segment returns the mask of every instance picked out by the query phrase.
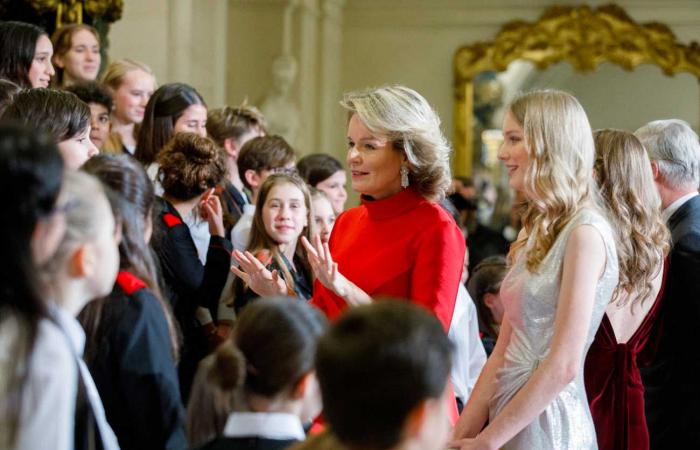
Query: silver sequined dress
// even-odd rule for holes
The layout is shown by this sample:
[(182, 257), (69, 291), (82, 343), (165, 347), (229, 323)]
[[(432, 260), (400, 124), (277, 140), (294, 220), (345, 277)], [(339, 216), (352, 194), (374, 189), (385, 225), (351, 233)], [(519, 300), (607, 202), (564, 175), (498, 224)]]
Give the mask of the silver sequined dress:
[[(527, 272), (523, 250), (503, 281), (500, 293), (505, 309), (505, 316), (512, 328), (511, 339), (505, 351), (505, 361), (496, 378), (497, 388), (490, 404), (490, 418), (494, 418), (528, 380), (550, 349), (560, 289), (563, 261), (566, 244), (571, 231), (578, 225), (589, 224), (595, 227), (602, 235), (606, 250), (606, 263), (604, 272), (597, 285), (595, 302), (584, 351), (580, 356), (582, 369), (586, 353), (593, 340), (618, 281), (618, 266), (613, 234), (607, 221), (598, 213), (590, 209), (581, 209), (564, 228), (535, 273)], [(588, 405), (583, 378), (583, 369), (575, 379), (565, 387), (538, 417), (503, 447), (504, 449), (539, 450), (555, 449), (562, 450), (597, 449), (596, 436)]]

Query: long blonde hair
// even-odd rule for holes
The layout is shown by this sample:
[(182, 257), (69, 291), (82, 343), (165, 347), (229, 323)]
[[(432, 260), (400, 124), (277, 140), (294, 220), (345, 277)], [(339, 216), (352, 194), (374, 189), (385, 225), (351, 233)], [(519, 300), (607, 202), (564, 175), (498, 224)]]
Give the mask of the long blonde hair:
[(555, 90), (539, 90), (519, 95), (509, 106), (509, 110), (517, 122), (523, 127), (525, 142), (529, 155), (529, 165), (525, 174), (525, 194), (528, 199), (527, 207), (522, 219), (527, 234), (512, 244), (509, 256), (510, 260), (526, 245), (529, 235), (534, 239), (534, 243), (526, 252), (526, 266), (529, 271), (535, 272), (562, 230), (576, 213), (585, 206), (600, 210), (600, 201), (592, 175), (594, 159), (594, 146), (591, 128), (584, 110), (578, 101), (570, 94)]
[[(640, 141), (630, 132), (618, 130), (605, 129), (595, 131), (594, 136), (596, 149), (595, 172), (597, 181), (616, 236), (617, 252), (620, 270), (620, 280), (612, 299), (622, 305), (630, 302), (643, 301), (653, 289), (652, 282), (661, 269), (663, 260), (669, 249), (669, 234), (661, 215), (661, 201), (654, 184), (650, 161), (645, 149)], [(629, 294), (621, 297), (622, 293)]]

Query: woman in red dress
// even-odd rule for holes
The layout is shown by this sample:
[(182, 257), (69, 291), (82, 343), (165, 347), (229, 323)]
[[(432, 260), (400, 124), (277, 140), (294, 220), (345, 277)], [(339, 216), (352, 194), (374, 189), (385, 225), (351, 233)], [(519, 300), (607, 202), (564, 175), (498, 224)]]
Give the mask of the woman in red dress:
[(613, 227), (616, 231), (620, 281), (586, 358), (585, 369), (585, 383), (600, 450), (645, 450), (649, 448), (649, 438), (644, 412), (644, 392), (637, 359), (647, 345), (652, 327), (659, 310), (666, 270), (664, 258), (668, 251), (669, 234), (661, 217), (661, 203), (654, 184), (650, 161), (643, 146), (632, 133), (616, 130), (600, 130), (595, 133), (596, 159), (595, 174)]
[[(337, 218), (329, 243), (304, 241), (316, 280), (311, 302), (334, 319), (348, 306), (369, 303), (376, 297), (405, 298), (430, 310), (448, 330), (451, 321), (464, 260), (465, 240), (451, 216), (437, 203), (443, 199), (451, 180), (449, 161), (450, 148), (440, 129), (440, 120), (426, 100), (416, 92), (403, 86), (388, 86), (345, 95), (342, 104), (349, 112), (347, 143), (347, 164), (351, 171), (352, 189), (362, 194), (361, 205), (346, 211)], [(272, 275), (251, 254), (239, 261), (249, 286), (260, 295), (280, 294), (270, 282)]]

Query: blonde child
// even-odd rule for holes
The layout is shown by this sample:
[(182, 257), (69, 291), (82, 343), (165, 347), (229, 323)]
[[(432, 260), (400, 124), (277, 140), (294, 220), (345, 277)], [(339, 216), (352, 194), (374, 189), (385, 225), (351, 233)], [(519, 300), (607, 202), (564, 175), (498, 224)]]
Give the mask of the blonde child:
[(336, 218), (336, 214), (331, 203), (331, 202), (326, 193), (315, 188), (310, 188), (314, 222), (316, 234), (320, 236), (322, 243), (328, 243)]

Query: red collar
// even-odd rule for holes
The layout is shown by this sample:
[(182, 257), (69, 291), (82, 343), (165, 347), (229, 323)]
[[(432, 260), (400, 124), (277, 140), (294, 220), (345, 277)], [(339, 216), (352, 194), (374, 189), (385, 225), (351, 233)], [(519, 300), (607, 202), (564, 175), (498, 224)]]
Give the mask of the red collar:
[(363, 195), (361, 198), (361, 205), (367, 209), (370, 218), (376, 220), (383, 220), (402, 215), (415, 208), (423, 202), (428, 201), (412, 188), (407, 188), (396, 194), (384, 199), (379, 200), (375, 200), (369, 197)]
[(120, 287), (127, 295), (131, 295), (137, 291), (141, 289), (147, 288), (146, 283), (132, 274), (126, 271), (120, 271), (117, 276), (116, 282)]

